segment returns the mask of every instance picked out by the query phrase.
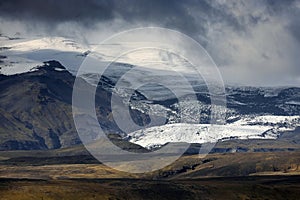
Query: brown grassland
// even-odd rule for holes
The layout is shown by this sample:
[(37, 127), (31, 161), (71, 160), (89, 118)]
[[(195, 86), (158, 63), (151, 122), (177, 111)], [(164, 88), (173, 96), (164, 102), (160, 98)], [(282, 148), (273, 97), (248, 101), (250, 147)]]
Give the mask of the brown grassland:
[[(66, 199), (155, 199), (271, 199), (298, 199), (300, 192), (300, 151), (293, 152), (258, 152), (210, 154), (202, 159), (197, 155), (184, 155), (174, 163), (160, 170), (145, 174), (131, 174), (114, 170), (100, 163), (88, 156), (82, 157), (73, 156), (40, 158), (28, 156), (21, 152), (17, 157), (16, 152), (3, 154), (0, 164), (0, 199), (6, 200), (17, 199), (27, 200)], [(30, 154), (35, 155), (36, 151)]]

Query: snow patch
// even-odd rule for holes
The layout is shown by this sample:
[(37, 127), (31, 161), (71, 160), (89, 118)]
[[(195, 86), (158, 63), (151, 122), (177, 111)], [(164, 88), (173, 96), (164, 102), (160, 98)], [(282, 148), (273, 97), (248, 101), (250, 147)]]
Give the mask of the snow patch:
[(59, 71), (66, 71), (66, 69), (58, 68), (54, 68), (54, 70)]
[(286, 104), (295, 105), (300, 105), (300, 102), (296, 101), (289, 101), (287, 102), (286, 103)]

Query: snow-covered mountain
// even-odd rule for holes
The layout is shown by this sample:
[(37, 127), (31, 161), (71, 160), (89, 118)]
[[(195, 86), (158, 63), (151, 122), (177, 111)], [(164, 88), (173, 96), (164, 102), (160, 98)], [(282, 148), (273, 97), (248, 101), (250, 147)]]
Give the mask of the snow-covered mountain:
[[(167, 120), (165, 125), (151, 127), (135, 131), (124, 135), (124, 139), (148, 148), (158, 147), (170, 142), (202, 143), (233, 139), (275, 139), (284, 131), (294, 130), (299, 125), (300, 115), (300, 89), (295, 87), (268, 88), (264, 87), (246, 87), (230, 86), (226, 87), (227, 113), (225, 125), (215, 125), (214, 133), (209, 132), (211, 125), (209, 124), (211, 111), (210, 96), (207, 88), (203, 81), (185, 71), (189, 67), (187, 62), (180, 60), (174, 55), (161, 51), (144, 50), (136, 54), (130, 54), (122, 56), (107, 69), (100, 78), (96, 68), (83, 72), (82, 77), (92, 85), (100, 87), (109, 93), (113, 93), (124, 99), (131, 99), (127, 103), (134, 115), (136, 124), (143, 125), (149, 123), (149, 115), (159, 116), (166, 116)], [(9, 79), (9, 75), (22, 74), (28, 72), (36, 72), (49, 64), (48, 60), (55, 60), (66, 68), (53, 68), (56, 73), (66, 70), (75, 75), (79, 67), (90, 52), (89, 48), (72, 40), (60, 37), (31, 39), (16, 39), (0, 36), (0, 74), (8, 75), (5, 80)], [(100, 57), (101, 65), (106, 67), (114, 58), (110, 56), (110, 52), (126, 48), (125, 44), (114, 44), (96, 48)], [(165, 70), (174, 66), (178, 72), (184, 72), (192, 88), (188, 87), (180, 81), (179, 77), (170, 70)], [(135, 85), (141, 85), (148, 81), (143, 74), (153, 82), (136, 89), (132, 95), (130, 88)], [(175, 88), (179, 91), (177, 95), (161, 84), (155, 84), (160, 81)], [(192, 92), (196, 99), (184, 99), (179, 103), (177, 98), (188, 96)], [(181, 117), (188, 121), (198, 121), (198, 124), (181, 123)], [(115, 131), (116, 127), (111, 123), (105, 128)], [(116, 89), (116, 86), (121, 79), (122, 87)], [(130, 76), (122, 76), (130, 71)], [(112, 108), (107, 108), (108, 112)]]

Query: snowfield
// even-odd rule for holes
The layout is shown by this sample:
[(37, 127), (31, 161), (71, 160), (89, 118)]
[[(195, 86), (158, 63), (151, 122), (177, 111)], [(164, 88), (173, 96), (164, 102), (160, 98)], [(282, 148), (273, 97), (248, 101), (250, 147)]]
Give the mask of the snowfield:
[[(85, 58), (92, 50), (97, 53), (97, 62), (102, 62), (106, 63), (102, 67), (106, 67), (107, 64), (113, 61), (120, 63), (130, 63), (131, 65), (147, 67), (152, 70), (156, 70), (167, 69), (166, 73), (175, 69), (182, 72), (186, 71), (186, 67), (191, 65), (186, 61), (177, 57), (176, 55), (160, 50), (155, 51), (147, 49), (137, 51), (133, 53), (123, 55), (116, 60), (115, 56), (112, 56), (112, 52), (119, 52), (126, 51), (131, 45), (126, 43), (122, 44), (98, 45), (99, 44), (84, 45), (70, 39), (59, 37), (50, 37), (27, 39), (17, 38), (19, 39), (10, 39), (7, 37), (0, 35), (0, 55), (6, 57), (5, 59), (1, 59), (0, 65), (1, 67), (0, 74), (9, 75), (24, 73), (31, 71), (34, 68), (46, 61), (53, 60), (58, 61), (71, 72), (75, 74)], [(96, 68), (96, 72), (99, 72), (98, 68)], [(144, 43), (147, 46), (152, 45)], [(89, 73), (93, 71), (86, 71)]]
[(7, 75), (11, 75), (24, 73), (34, 71), (36, 71), (38, 66), (40, 66), (44, 65), (43, 62), (38, 61), (16, 56), (10, 56), (7, 58), (3, 59), (4, 63), (3, 65), (0, 65), (1, 69), (0, 70), (1, 74)]
[(10, 40), (5, 37), (0, 37), (1, 48), (0, 55), (6, 58), (1, 59), (0, 66), (0, 74), (9, 75), (19, 74), (28, 72), (36, 70), (37, 67), (44, 65), (43, 62), (51, 60), (55, 60), (60, 62), (64, 66), (71, 72), (75, 73), (83, 61), (88, 51), (88, 49), (71, 40), (60, 37), (46, 38), (27, 40), (29, 39), (20, 39)]

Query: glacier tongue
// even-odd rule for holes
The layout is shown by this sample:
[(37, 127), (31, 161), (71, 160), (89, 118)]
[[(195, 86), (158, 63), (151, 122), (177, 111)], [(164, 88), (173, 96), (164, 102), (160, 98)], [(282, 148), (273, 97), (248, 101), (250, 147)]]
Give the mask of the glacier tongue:
[(276, 139), (278, 136), (280, 131), (293, 130), (297, 126), (299, 126), (299, 116), (259, 116), (256, 118), (251, 117), (242, 119), (230, 124), (222, 125), (198, 124), (189, 124), (183, 123), (169, 124), (158, 126), (136, 131), (128, 134), (126, 138), (131, 142), (142, 146), (149, 149), (161, 146), (167, 143), (172, 142), (202, 143), (212, 142), (216, 142), (220, 140), (239, 139)]

